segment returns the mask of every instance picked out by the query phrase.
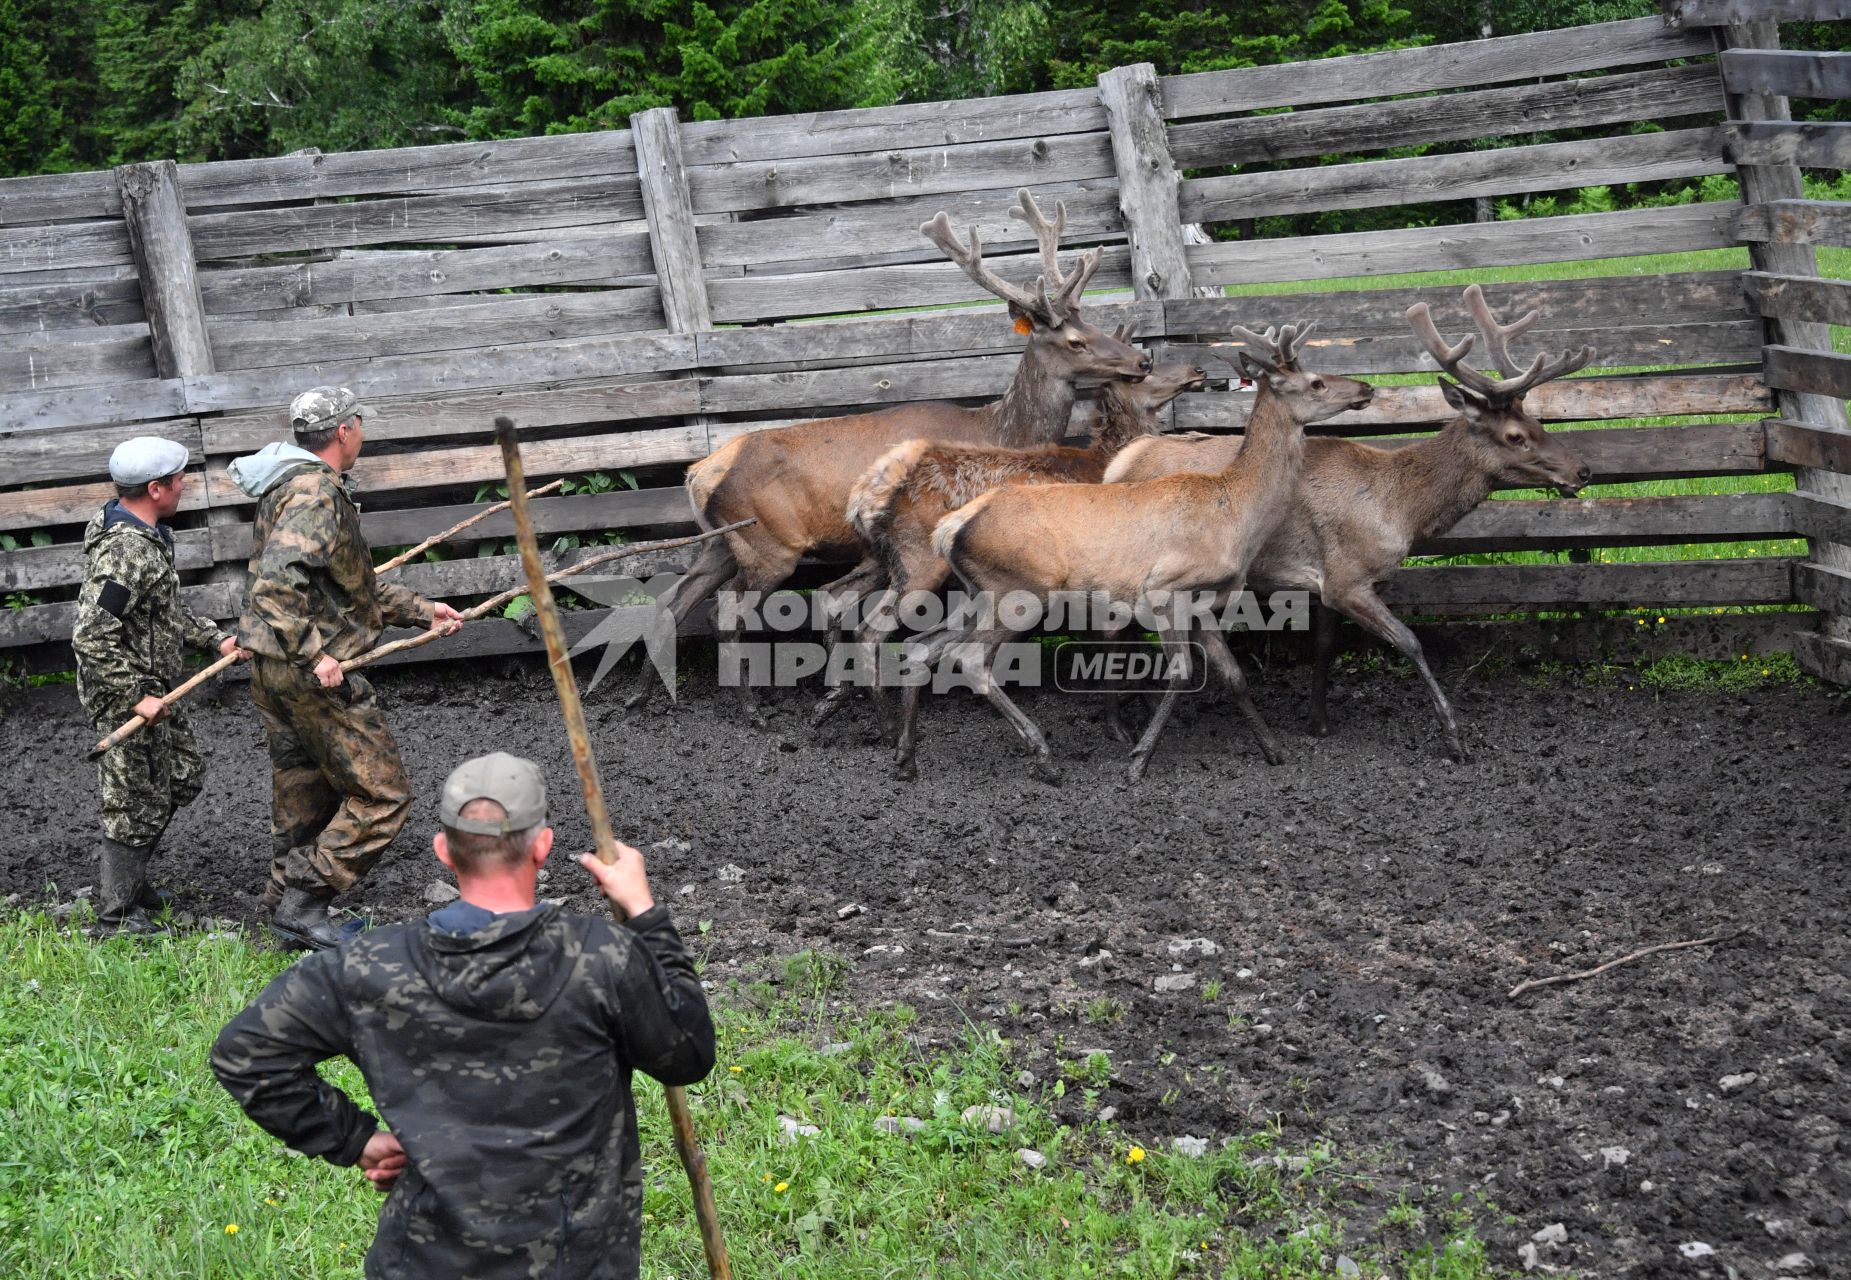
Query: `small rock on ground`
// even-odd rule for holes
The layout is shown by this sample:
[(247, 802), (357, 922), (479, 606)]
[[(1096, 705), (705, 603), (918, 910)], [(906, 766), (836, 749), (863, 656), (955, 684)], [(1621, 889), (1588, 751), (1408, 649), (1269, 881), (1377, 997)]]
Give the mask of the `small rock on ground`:
[(1207, 1154), (1209, 1139), (1187, 1135), (1182, 1135), (1172, 1138), (1172, 1147), (1178, 1154), (1193, 1158), (1199, 1158)]
[(460, 896), (459, 890), (448, 881), (436, 880), (427, 885), (422, 896), (425, 902), (436, 905), (440, 905), (457, 900)]
[(1030, 1169), (1041, 1169), (1046, 1165), (1047, 1159), (1042, 1153), (1030, 1148), (1021, 1148), (1016, 1151), (1016, 1158)]
[(1168, 953), (1173, 956), (1198, 955), (1204, 957), (1211, 957), (1217, 955), (1221, 949), (1218, 944), (1207, 938), (1180, 938), (1171, 941), (1168, 945)]
[(905, 1135), (922, 1131), (927, 1127), (925, 1121), (916, 1117), (908, 1116), (898, 1117), (882, 1116), (875, 1119), (874, 1126), (879, 1132), (895, 1135)]
[(1806, 1274), (1814, 1271), (1814, 1262), (1803, 1252), (1794, 1252), (1780, 1258), (1775, 1264), (1775, 1270), (1784, 1274)]
[(1738, 1074), (1725, 1075), (1719, 1081), (1719, 1086), (1724, 1093), (1731, 1093), (1739, 1090), (1755, 1082), (1758, 1078), (1758, 1074), (1752, 1071)]
[(715, 875), (718, 882), (724, 884), (741, 884), (746, 876), (744, 870), (735, 864), (729, 863), (721, 867)]
[(1531, 1239), (1539, 1245), (1560, 1245), (1567, 1242), (1567, 1232), (1564, 1224), (1559, 1222), (1546, 1225), (1532, 1234)]
[(1015, 1117), (1012, 1109), (1006, 1107), (975, 1105), (965, 1109), (961, 1116), (962, 1121), (967, 1124), (975, 1124), (985, 1128), (992, 1133), (1000, 1134), (1015, 1126)]
[(1155, 981), (1155, 990), (1160, 993), (1176, 992), (1189, 989), (1195, 985), (1195, 976), (1190, 973), (1160, 975)]
[(1684, 1242), (1678, 1246), (1678, 1251), (1684, 1258), (1694, 1260), (1714, 1256), (1715, 1252), (1714, 1248), (1707, 1243), (1698, 1241)]
[(779, 1114), (777, 1120), (780, 1127), (779, 1144), (785, 1146), (794, 1145), (800, 1137), (811, 1137), (821, 1133), (820, 1128), (814, 1125), (804, 1124), (787, 1115)]

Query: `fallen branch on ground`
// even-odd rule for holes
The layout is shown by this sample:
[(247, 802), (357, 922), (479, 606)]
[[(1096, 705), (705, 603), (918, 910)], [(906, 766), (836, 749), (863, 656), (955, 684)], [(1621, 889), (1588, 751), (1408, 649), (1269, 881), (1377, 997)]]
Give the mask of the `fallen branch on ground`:
[(1596, 976), (1611, 969), (1659, 952), (1714, 944), (1739, 936), (1742, 930), (1699, 939), (1662, 944), (1640, 950), (1588, 970), (1526, 981), (1509, 990), (1506, 998), (1514, 998), (1526, 991), (1545, 986), (1578, 981)]

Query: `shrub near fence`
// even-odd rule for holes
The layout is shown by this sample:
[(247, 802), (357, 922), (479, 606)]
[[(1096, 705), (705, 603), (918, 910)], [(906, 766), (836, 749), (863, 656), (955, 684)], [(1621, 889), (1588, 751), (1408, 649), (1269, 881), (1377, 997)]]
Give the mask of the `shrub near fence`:
[[(164, 163), (0, 182), (0, 532), (45, 543), (0, 554), (0, 583), (19, 607), (0, 616), (0, 646), (53, 646), (68, 637), (82, 523), (108, 493), (103, 466), (115, 442), (149, 432), (186, 442), (204, 477), (188, 491), (177, 555), (194, 605), (220, 618), (236, 614), (250, 503), (224, 475), (228, 459), (285, 434), (281, 407), (302, 386), (346, 382), (380, 409), (356, 475), (374, 545), (406, 544), (455, 522), (501, 467), (486, 424), (503, 411), (533, 430), (527, 467), (537, 477), (632, 469), (644, 485), (536, 502), (545, 533), (687, 525), (679, 468), (739, 433), (825, 413), (926, 398), (977, 399), (1001, 392), (1020, 348), (1005, 319), (917, 231), (938, 208), (978, 230), (999, 269), (1031, 275), (1033, 242), (1004, 212), (1016, 186), (1068, 206), (1067, 243), (1106, 246), (1088, 315), (1224, 376), (1227, 327), (1317, 316), (1324, 366), (1365, 375), (1431, 371), (1401, 312), (1423, 298), (1449, 333), (1470, 331), (1457, 286), (1203, 298), (1204, 288), (1751, 246), (1756, 269), (1542, 280), (1487, 287), (1494, 308), (1544, 313), (1526, 349), (1598, 346), (1589, 374), (1540, 388), (1531, 405), (1544, 420), (1670, 419), (1669, 425), (1584, 432), (1577, 439), (1599, 481), (1799, 469), (1800, 492), (1485, 504), (1429, 552), (1812, 536), (1809, 558), (1417, 568), (1394, 580), (1397, 606), (1438, 615), (1620, 605), (1804, 604), (1851, 615), (1847, 506), (1846, 357), (1833, 355), (1825, 322), (1846, 320), (1846, 285), (1814, 278), (1811, 243), (1846, 243), (1843, 206), (1799, 200), (1798, 165), (1843, 166), (1845, 125), (1783, 125), (1785, 94), (1843, 95), (1847, 55), (1779, 53), (1770, 23), (1709, 27), (1738, 15), (1692, 1), (1676, 15), (1284, 66), (1158, 78), (1147, 64), (1108, 71), (1095, 89), (765, 119), (680, 123), (668, 109), (641, 113), (628, 131), (198, 165)], [(1739, 175), (1746, 201), (1322, 236), (1185, 242), (1182, 225), (1708, 176)], [(1419, 432), (1447, 416), (1435, 387), (1394, 386), (1327, 429), (1355, 436)], [(496, 591), (520, 579), (517, 558), (493, 555), (405, 567), (406, 584), (445, 597)], [(1177, 401), (1177, 426), (1238, 430), (1243, 398), (1214, 390)], [(527, 649), (534, 641), (510, 627), (479, 626), (443, 652)], [(1799, 642), (1814, 669), (1851, 672), (1841, 632)], [(1782, 0), (1794, 16), (1841, 16), (1828, 0)], [(1524, 143), (1536, 130), (1581, 134), (1574, 142)]]

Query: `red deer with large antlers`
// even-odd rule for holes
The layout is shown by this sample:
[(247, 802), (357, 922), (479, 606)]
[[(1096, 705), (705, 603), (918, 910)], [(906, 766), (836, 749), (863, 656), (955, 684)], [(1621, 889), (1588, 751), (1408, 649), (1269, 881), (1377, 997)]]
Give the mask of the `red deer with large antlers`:
[[(1336, 644), (1336, 613), (1346, 615), (1396, 648), (1412, 662), (1428, 689), (1454, 759), (1468, 759), (1454, 710), (1428, 666), (1418, 639), (1382, 602), (1376, 588), (1401, 566), (1414, 543), (1443, 534), (1499, 487), (1553, 487), (1571, 496), (1590, 480), (1591, 471), (1559, 437), (1551, 437), (1523, 406), (1526, 392), (1585, 366), (1596, 353), (1589, 347), (1536, 358), (1526, 369), (1510, 356), (1508, 341), (1532, 328), (1539, 316), (1534, 310), (1509, 325), (1500, 325), (1475, 284), (1464, 293), (1487, 351), (1503, 377), (1496, 380), (1463, 363), (1475, 340), (1469, 336), (1450, 346), (1440, 337), (1425, 302), (1409, 307), (1406, 318), (1444, 372), (1458, 381), (1439, 380), (1443, 396), (1456, 414), (1437, 434), (1414, 445), (1389, 450), (1337, 437), (1310, 437), (1297, 501), (1251, 567), (1255, 585), (1318, 593), (1310, 721), (1313, 734), (1326, 735), (1328, 679)], [(1144, 440), (1125, 450), (1107, 472), (1107, 482), (1147, 482), (1158, 476), (1222, 470), (1243, 450), (1241, 438), (1196, 435)]]
[[(1374, 394), (1368, 383), (1302, 370), (1296, 349), (1312, 326), (1290, 326), (1262, 335), (1236, 328), (1247, 345), (1237, 354), (1243, 371), (1259, 383), (1243, 449), (1215, 474), (1180, 473), (1137, 484), (1020, 486), (992, 490), (940, 521), (933, 546), (979, 601), (999, 602), (1014, 591), (1046, 599), (1055, 592), (1078, 593), (1126, 608), (1161, 601), (1169, 603), (1159, 631), (1172, 661), (1173, 679), (1130, 757), (1129, 778), (1140, 779), (1189, 671), (1188, 641), (1201, 642), (1213, 669), (1228, 683), (1269, 764), (1282, 760), (1276, 741), (1251, 701), (1243, 674), (1217, 628), (1196, 626), (1193, 614), (1180, 604), (1211, 595), (1225, 602), (1244, 589), (1250, 562), (1289, 511), (1303, 465), (1306, 424), (1366, 405)], [(977, 657), (977, 686), (1034, 751), (1036, 776), (1051, 782), (1060, 778), (1041, 732), (996, 683), (992, 664), (1011, 630), (992, 617), (926, 634), (917, 655), (929, 666), (962, 644)], [(919, 683), (908, 684), (898, 758), (901, 776), (912, 776)]]
[[(1092, 439), (1087, 447), (1047, 445), (1023, 449), (977, 444), (913, 440), (892, 448), (868, 471), (852, 491), (847, 515), (881, 566), (886, 590), (865, 614), (853, 641), (864, 655), (872, 655), (880, 637), (894, 626), (891, 611), (911, 592), (938, 592), (951, 577), (951, 567), (932, 547), (933, 530), (941, 518), (984, 493), (1009, 484), (1100, 483), (1108, 465), (1128, 443), (1161, 431), (1160, 410), (1180, 394), (1206, 385), (1202, 370), (1185, 363), (1165, 363), (1137, 382), (1114, 380), (1103, 383), (1096, 398)], [(819, 724), (848, 697), (854, 685), (838, 684), (818, 707)], [(882, 689), (876, 683), (870, 690), (878, 714), (885, 720), (886, 710)]]
[[(735, 439), (689, 469), (687, 487), (696, 520), (706, 530), (752, 517), (757, 523), (709, 542), (686, 576), (663, 599), (678, 626), (717, 589), (768, 593), (785, 582), (805, 555), (860, 562), (855, 571), (829, 586), (831, 591), (870, 585), (877, 570), (845, 515), (851, 489), (864, 472), (891, 447), (913, 438), (1023, 446), (1057, 441), (1067, 430), (1078, 378), (1134, 379), (1150, 372), (1150, 356), (1080, 317), (1080, 295), (1102, 259), (1097, 248), (1082, 254), (1073, 270), (1063, 273), (1057, 258), (1067, 211), (1061, 203), (1050, 223), (1025, 188), (1008, 214), (1027, 223), (1038, 240), (1042, 273), (1030, 287), (1010, 283), (983, 264), (981, 243), (974, 227), (961, 244), (942, 210), (920, 229), (974, 281), (1008, 304), (1009, 314), (1029, 339), (1015, 376), (1000, 400), (975, 408), (940, 402), (917, 403), (756, 432)], [(752, 688), (742, 685), (742, 696), (753, 723), (762, 723)], [(645, 671), (629, 705), (640, 702), (651, 686)]]

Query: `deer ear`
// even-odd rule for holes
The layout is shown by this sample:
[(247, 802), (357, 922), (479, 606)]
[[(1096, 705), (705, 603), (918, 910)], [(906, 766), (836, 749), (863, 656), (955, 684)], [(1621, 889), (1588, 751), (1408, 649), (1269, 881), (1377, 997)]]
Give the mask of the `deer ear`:
[(1011, 302), (1008, 307), (1008, 311), (1012, 319), (1014, 332), (1021, 335), (1028, 335), (1032, 333), (1036, 323), (1035, 316)]
[(1243, 377), (1255, 383), (1265, 380), (1276, 394), (1281, 391), (1284, 380), (1283, 376), (1269, 365), (1244, 350), (1236, 352), (1237, 365)]
[(1481, 421), (1490, 411), (1489, 402), (1454, 382), (1441, 378), (1438, 383), (1448, 405), (1465, 416), (1467, 420), (1475, 424)]

